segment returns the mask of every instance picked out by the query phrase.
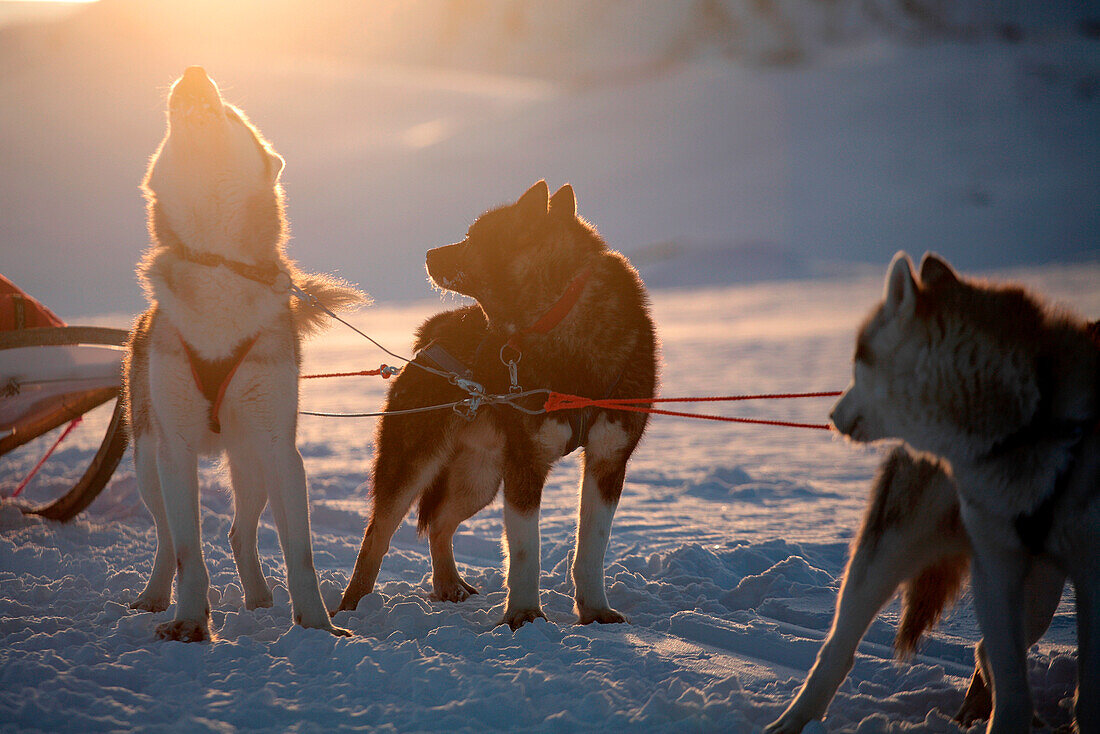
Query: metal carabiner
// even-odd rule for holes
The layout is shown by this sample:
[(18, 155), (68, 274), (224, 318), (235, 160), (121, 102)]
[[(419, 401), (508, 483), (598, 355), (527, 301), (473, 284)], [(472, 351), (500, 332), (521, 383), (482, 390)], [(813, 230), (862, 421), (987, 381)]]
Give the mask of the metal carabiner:
[(461, 389), (468, 393), (471, 397), (481, 399), (484, 395), (484, 388), (479, 382), (453, 375), (450, 381)]
[[(509, 392), (513, 394), (522, 392), (523, 390), (518, 381), (518, 364), (522, 359), (522, 353), (519, 349), (507, 342), (501, 346), (499, 354), (499, 359), (508, 368), (510, 384)], [(510, 349), (517, 355), (512, 359), (505, 358), (505, 349)]]
[(478, 395), (471, 395), (471, 397), (453, 406), (453, 411), (466, 420), (471, 423), (476, 417), (477, 413), (482, 401), (482, 396)]
[(327, 311), (315, 296), (305, 291), (296, 284), (291, 281), (287, 289), (289, 294), (310, 305)]

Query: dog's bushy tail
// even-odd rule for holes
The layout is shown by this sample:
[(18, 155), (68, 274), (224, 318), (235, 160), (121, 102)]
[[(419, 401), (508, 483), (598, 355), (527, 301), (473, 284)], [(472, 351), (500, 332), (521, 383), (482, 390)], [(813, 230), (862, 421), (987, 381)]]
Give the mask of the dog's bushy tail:
[(922, 635), (935, 624), (958, 596), (967, 577), (969, 569), (969, 556), (962, 554), (942, 559), (920, 571), (917, 575), (902, 584), (902, 614), (894, 643), (895, 653), (899, 658), (906, 659), (912, 656)]
[[(368, 305), (373, 301), (368, 295), (345, 281), (330, 275), (298, 272), (293, 273), (294, 283), (307, 293), (317, 298), (319, 302), (335, 313), (355, 306)], [(303, 336), (314, 334), (326, 328), (331, 321), (322, 310), (297, 298), (292, 298), (292, 314), (296, 330)]]

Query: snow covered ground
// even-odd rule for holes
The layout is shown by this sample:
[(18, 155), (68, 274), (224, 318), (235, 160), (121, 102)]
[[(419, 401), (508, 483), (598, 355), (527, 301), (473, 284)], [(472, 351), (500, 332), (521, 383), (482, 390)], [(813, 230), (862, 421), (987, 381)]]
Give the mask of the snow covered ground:
[[(226, 535), (232, 518), (225, 478), (212, 463), (202, 467), (203, 528), (216, 638), (210, 645), (158, 642), (153, 629), (173, 613), (147, 614), (127, 609), (150, 570), (155, 541), (151, 520), (141, 504), (128, 457), (102, 496), (72, 524), (59, 525), (23, 515), (9, 501), (0, 505), (0, 731), (88, 732), (128, 729), (184, 731), (527, 731), (756, 732), (783, 709), (806, 673), (831, 618), (838, 581), (879, 452), (853, 447), (823, 432), (656, 418), (633, 460), (607, 554), (609, 601), (631, 618), (631, 626), (572, 626), (569, 562), (575, 525), (576, 457), (564, 459), (548, 480), (542, 511), (542, 599), (548, 618), (515, 631), (494, 626), (503, 611), (499, 500), (465, 525), (455, 538), (459, 566), (482, 593), (458, 605), (430, 601), (428, 549), (408, 523), (400, 529), (382, 569), (378, 591), (335, 619), (357, 635), (346, 640), (292, 626), (282, 561), (270, 515), (262, 519), (259, 550), (276, 599), (272, 609), (245, 611)], [(663, 343), (663, 389), (665, 396), (843, 389), (854, 328), (880, 292), (879, 275), (654, 292), (654, 310)], [(910, 664), (889, 660), (897, 608), (891, 607), (875, 622), (824, 723), (836, 732), (958, 731), (948, 719), (960, 702), (978, 630), (965, 597)], [(372, 420), (304, 417), (299, 436), (310, 479), (315, 558), (327, 602), (335, 606), (354, 561), (364, 524)], [(1029, 658), (1040, 713), (1062, 724), (1074, 683), (1072, 592), (1068, 592), (1049, 633)], [(1001, 274), (1021, 279), (1090, 316), (1100, 315), (1100, 265), (1034, 267)], [(374, 410), (385, 387), (377, 377), (304, 382), (303, 407), (322, 410)], [(333, 330), (307, 347), (305, 371), (373, 368), (386, 358), (347, 330)], [(353, 321), (392, 348), (407, 350), (413, 325), (441, 306), (435, 301), (364, 309)], [(31, 500), (68, 485), (98, 438), (96, 424), (77, 431), (26, 492)], [(823, 422), (829, 400), (737, 404), (728, 414)], [(40, 456), (48, 437), (0, 460), (0, 493), (6, 494)]]

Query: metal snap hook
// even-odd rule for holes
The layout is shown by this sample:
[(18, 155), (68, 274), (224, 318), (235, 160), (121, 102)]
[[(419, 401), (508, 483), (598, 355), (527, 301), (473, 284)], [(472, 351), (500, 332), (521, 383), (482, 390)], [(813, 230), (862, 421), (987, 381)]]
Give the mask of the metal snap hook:
[[(518, 348), (507, 342), (500, 348), (499, 357), (502, 363), (508, 368), (510, 384), (509, 389), (509, 393), (517, 393), (522, 392), (522, 388), (519, 384), (518, 379), (518, 364), (522, 358), (522, 353)], [(505, 356), (505, 349), (510, 349), (515, 353), (515, 357), (510, 359)]]

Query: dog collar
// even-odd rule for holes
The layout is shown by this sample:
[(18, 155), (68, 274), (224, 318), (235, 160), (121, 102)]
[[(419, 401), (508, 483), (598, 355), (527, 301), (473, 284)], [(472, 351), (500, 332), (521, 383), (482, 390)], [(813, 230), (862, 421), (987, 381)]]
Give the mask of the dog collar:
[(538, 319), (530, 326), (515, 333), (507, 342), (507, 346), (518, 349), (518, 344), (527, 334), (547, 334), (560, 323), (570, 312), (576, 304), (584, 288), (592, 274), (592, 266), (585, 266), (573, 279), (566, 288), (561, 297)]
[(290, 286), (291, 280), (288, 274), (276, 264), (264, 265), (254, 265), (230, 259), (215, 253), (203, 252), (196, 252), (181, 244), (178, 249), (177, 254), (183, 259), (189, 262), (209, 267), (225, 266), (238, 275), (271, 288), (275, 288), (281, 284), (286, 290)]

